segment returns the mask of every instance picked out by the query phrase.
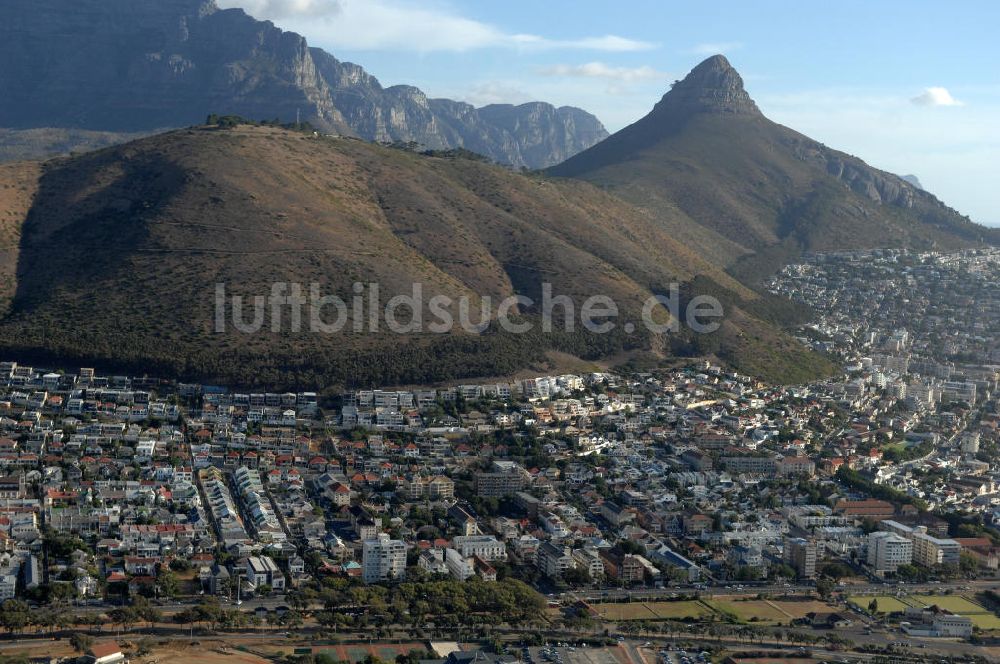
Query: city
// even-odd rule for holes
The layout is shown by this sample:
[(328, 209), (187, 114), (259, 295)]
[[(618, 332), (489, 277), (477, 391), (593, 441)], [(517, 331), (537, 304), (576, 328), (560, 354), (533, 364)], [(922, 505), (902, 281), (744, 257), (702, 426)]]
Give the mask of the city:
[(986, 664), (1000, 659), (1000, 192), (994, 181), (1000, 137), (995, 2), (755, 3), (415, 0), (3, 0), (0, 4), (0, 664)]
[[(954, 254), (831, 255), (788, 267), (770, 283), (773, 290), (809, 301), (820, 313), (803, 338), (844, 363), (844, 378), (788, 387), (771, 386), (706, 361), (657, 372), (568, 374), (432, 388), (356, 390), (320, 398), (316, 392), (239, 392), (216, 386), (101, 374), (87, 368), (67, 373), (2, 362), (2, 519), (1, 622), (14, 633), (118, 624), (119, 637), (161, 623), (215, 630), (308, 628), (347, 634), (374, 629), (386, 638), (396, 631), (457, 640), (462, 630), (484, 629), (480, 611), (498, 612), (495, 627), (571, 630), (576, 634), (680, 633), (697, 640), (755, 639), (841, 648), (844, 629), (878, 648), (887, 629), (954, 646), (954, 639), (981, 641), (1000, 628), (998, 501), (993, 454), (998, 441), (997, 367), (970, 360), (1000, 348), (988, 321), (944, 338), (934, 321), (976, 320), (998, 311), (996, 299), (947, 297), (912, 330), (903, 327), (923, 293), (952, 288), (957, 295), (996, 281), (1000, 252), (980, 251)], [(875, 296), (883, 309), (876, 320), (865, 314)], [(460, 601), (456, 583), (475, 589), (476, 596)]]

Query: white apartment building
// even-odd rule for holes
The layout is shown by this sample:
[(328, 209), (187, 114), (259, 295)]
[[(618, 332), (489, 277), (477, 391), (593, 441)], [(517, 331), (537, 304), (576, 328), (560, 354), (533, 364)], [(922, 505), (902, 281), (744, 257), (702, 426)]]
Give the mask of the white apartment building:
[(551, 578), (558, 578), (567, 570), (575, 566), (575, 562), (568, 548), (557, 546), (550, 542), (544, 542), (538, 548), (536, 554), (536, 565), (542, 573)]
[(385, 533), (380, 533), (377, 538), (364, 541), (363, 546), (362, 571), (362, 579), (367, 584), (400, 580), (405, 577), (406, 559), (406, 546), (404, 542), (390, 539), (389, 535)]
[(912, 539), (913, 543), (913, 561), (927, 567), (946, 564), (958, 565), (960, 561), (961, 545), (953, 539), (941, 539), (923, 532), (914, 532)]
[(462, 556), (467, 557), (477, 556), (483, 560), (489, 562), (500, 560), (506, 560), (507, 554), (505, 545), (492, 536), (484, 535), (472, 535), (470, 536), (458, 536), (453, 539), (453, 546)]
[(475, 574), (475, 570), (473, 562), (471, 558), (464, 556), (457, 550), (450, 548), (445, 550), (445, 564), (451, 576), (457, 580), (462, 581), (466, 580)]
[(880, 529), (908, 539), (913, 543), (912, 562), (928, 567), (945, 564), (957, 565), (960, 561), (961, 546), (956, 540), (939, 538), (929, 535), (925, 526), (911, 527), (892, 520), (885, 520), (880, 523)]
[(913, 542), (906, 538), (894, 533), (878, 531), (869, 534), (867, 562), (877, 574), (881, 575), (887, 572), (895, 572), (900, 565), (911, 564), (913, 552)]
[(255, 556), (247, 558), (247, 578), (254, 586), (258, 588), (266, 585), (275, 590), (282, 591), (285, 587), (285, 579), (284, 575), (273, 560), (267, 556)]

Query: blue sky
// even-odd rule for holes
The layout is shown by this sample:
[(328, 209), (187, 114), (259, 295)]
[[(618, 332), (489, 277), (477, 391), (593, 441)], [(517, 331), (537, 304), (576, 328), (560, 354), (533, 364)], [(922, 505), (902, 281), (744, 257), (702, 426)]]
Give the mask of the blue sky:
[(743, 76), (750, 93), (769, 117), (888, 171), (916, 174), (930, 191), (978, 222), (1000, 226), (1000, 43), (1000, 3), (985, 0), (960, 3), (840, 0), (835, 7), (827, 3), (768, 0), (701, 3), (640, 1), (607, 3), (589, 1), (353, 0), (217, 0), (222, 7), (236, 6), (302, 34), (340, 59), (359, 63), (386, 85), (404, 83), (421, 87), (429, 96), (461, 99), (477, 105), (535, 100), (580, 107), (596, 114), (612, 132), (643, 116), (675, 80), (708, 55), (722, 51)]

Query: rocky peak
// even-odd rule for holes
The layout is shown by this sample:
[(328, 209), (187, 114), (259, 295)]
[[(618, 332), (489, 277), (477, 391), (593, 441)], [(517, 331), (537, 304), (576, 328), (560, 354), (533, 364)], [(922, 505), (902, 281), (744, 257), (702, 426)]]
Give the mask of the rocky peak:
[(548, 104), (496, 113), (445, 100), (429, 100), (422, 91), (409, 85), (384, 88), (360, 66), (341, 62), (321, 49), (310, 48), (302, 35), (283, 31), (268, 21), (258, 21), (237, 8), (221, 10), (214, 0), (1, 0), (0, 9), (0, 127), (23, 129), (46, 127), (121, 132), (146, 131), (201, 123), (208, 113), (232, 113), (255, 119), (300, 117), (324, 131), (379, 141), (413, 141), (435, 149), (463, 147), (511, 166), (546, 167), (593, 145), (608, 135), (597, 119), (582, 111), (557, 113)]
[(759, 109), (744, 88), (742, 78), (723, 55), (715, 55), (698, 64), (683, 80), (676, 82), (656, 106), (658, 112), (711, 113), (760, 114)]

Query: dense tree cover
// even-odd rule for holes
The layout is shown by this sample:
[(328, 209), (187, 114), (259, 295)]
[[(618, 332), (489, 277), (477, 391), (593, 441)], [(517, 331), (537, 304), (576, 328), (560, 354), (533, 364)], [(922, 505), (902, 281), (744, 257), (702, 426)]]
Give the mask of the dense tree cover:
[(206, 125), (223, 129), (232, 129), (242, 125), (278, 127), (291, 130), (313, 132), (314, 128), (309, 122), (284, 123), (278, 118), (257, 121), (248, 119), (238, 115), (220, 115), (213, 113), (207, 116)]
[(893, 446), (889, 447), (884, 450), (884, 456), (885, 460), (897, 463), (904, 462), (920, 458), (927, 455), (935, 449), (934, 444), (929, 441), (925, 441), (917, 445), (907, 447), (903, 446)]
[(84, 633), (76, 632), (70, 636), (69, 643), (78, 653), (86, 653), (91, 647), (95, 641), (94, 637)]
[(21, 600), (15, 599), (10, 599), (5, 601), (0, 606), (0, 623), (7, 632), (12, 633), (18, 633), (22, 631), (31, 623), (32, 619), (31, 609), (27, 603)]
[(68, 557), (75, 551), (90, 551), (89, 547), (82, 539), (75, 535), (67, 533), (61, 533), (46, 529), (43, 535), (44, 543), (50, 555), (56, 558), (64, 558)]
[(836, 476), (841, 483), (851, 488), (863, 491), (874, 498), (898, 504), (908, 504), (926, 512), (927, 506), (926, 502), (885, 485), (877, 484), (860, 473), (845, 466), (841, 466)]
[(429, 621), (441, 625), (500, 624), (524, 625), (540, 621), (546, 604), (544, 598), (523, 582), (509, 578), (495, 582), (485, 582), (475, 577), (464, 582), (454, 580), (405, 582), (388, 588), (380, 586), (357, 586), (345, 588), (325, 588), (317, 598), (324, 603), (324, 609), (315, 615), (317, 620), (325, 626), (410, 623), (419, 626)]

